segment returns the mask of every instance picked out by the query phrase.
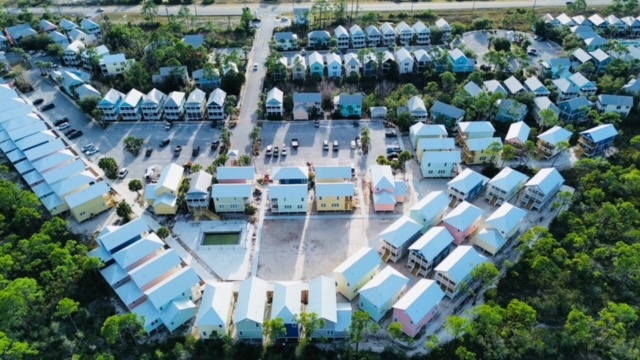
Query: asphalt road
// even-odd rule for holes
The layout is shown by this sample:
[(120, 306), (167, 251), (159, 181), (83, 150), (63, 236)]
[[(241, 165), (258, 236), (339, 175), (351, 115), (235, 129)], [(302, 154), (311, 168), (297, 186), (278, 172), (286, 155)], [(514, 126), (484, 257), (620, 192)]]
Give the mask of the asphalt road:
[[(439, 2), (435, 3), (425, 2), (409, 3), (411, 2), (395, 3), (390, 2), (360, 3), (359, 8), (360, 13), (382, 11), (389, 11), (391, 7), (395, 11), (411, 11), (412, 7), (414, 11), (433, 10), (447, 10), (470, 9), (475, 5), (475, 9), (519, 8), (533, 7), (534, 3), (538, 7), (566, 7), (566, 1), (550, 0), (526, 0), (522, 1), (502, 1), (492, 2), (488, 1), (466, 2)], [(203, 5), (196, 6), (198, 16), (217, 16), (240, 15), (244, 4), (225, 4)], [(288, 3), (274, 5), (268, 4), (246, 4), (253, 11), (265, 12), (273, 14), (292, 13), (292, 5)], [(65, 13), (89, 15), (96, 15), (97, 6), (86, 7), (82, 6), (64, 6), (59, 8), (61, 13)], [(118, 5), (120, 6), (104, 6), (105, 13), (141, 13), (141, 6)], [(183, 6), (166, 6), (166, 10), (161, 8), (161, 13), (177, 14)], [(605, 6), (610, 4), (611, 0), (589, 0), (589, 6)], [(295, 7), (311, 7), (313, 2), (297, 3)], [(28, 8), (31, 13), (42, 13), (44, 8)], [(21, 9), (13, 8), (9, 12), (20, 13)], [(191, 8), (194, 6), (190, 5), (185, 7)]]

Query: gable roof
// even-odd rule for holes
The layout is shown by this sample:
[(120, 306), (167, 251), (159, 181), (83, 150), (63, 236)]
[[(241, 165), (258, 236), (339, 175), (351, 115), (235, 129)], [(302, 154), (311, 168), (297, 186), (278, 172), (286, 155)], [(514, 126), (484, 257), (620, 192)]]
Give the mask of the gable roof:
[(430, 32), (430, 29), (421, 21), (417, 21), (412, 27), (414, 33), (420, 33), (424, 31), (425, 32)]
[(132, 107), (136, 107), (141, 101), (141, 100), (145, 95), (141, 92), (135, 89), (131, 89), (127, 94), (124, 99), (122, 103), (122, 105), (128, 105)]
[(481, 151), (485, 150), (492, 144), (497, 142), (502, 146), (502, 140), (498, 137), (494, 137), (492, 138), (481, 138), (469, 139), (465, 140), (466, 147), (470, 151)]
[(371, 165), (370, 170), (371, 176), (374, 187), (384, 189), (393, 188), (395, 187), (395, 183), (392, 170), (389, 165)]
[(144, 96), (143, 100), (143, 104), (151, 104), (160, 105), (162, 101), (166, 98), (166, 94), (162, 93), (159, 89), (153, 88), (148, 94)]
[(426, 107), (423, 100), (418, 96), (413, 96), (413, 97), (409, 99), (407, 103), (407, 107), (410, 112), (421, 111), (426, 112)]
[(181, 266), (182, 261), (175, 251), (173, 249), (169, 249), (163, 251), (151, 259), (138, 266), (129, 272), (131, 279), (135, 282), (138, 287), (142, 289), (146, 286), (169, 272), (178, 268)]
[(405, 287), (409, 284), (409, 279), (390, 266), (387, 266), (377, 274), (359, 290), (361, 298), (365, 298), (379, 309), (397, 294)]
[(251, 197), (253, 190), (253, 184), (223, 184), (217, 183), (212, 185), (211, 192), (211, 196), (214, 198), (227, 198), (236, 197), (238, 198)]
[(580, 132), (581, 135), (587, 137), (596, 143), (609, 138), (616, 137), (618, 134), (618, 132), (613, 124), (603, 124), (593, 128)]
[(411, 207), (410, 212), (417, 212), (421, 214), (425, 219), (432, 219), (442, 212), (447, 209), (450, 202), (450, 200), (444, 191), (432, 191), (425, 196)]
[(456, 119), (463, 117), (465, 113), (465, 111), (454, 106), (438, 101), (436, 101), (431, 109), (432, 116), (436, 113), (447, 116), (451, 118)]
[(524, 186), (537, 186), (545, 195), (550, 193), (553, 188), (559, 184), (563, 184), (565, 180), (558, 171), (554, 168), (543, 168), (527, 182)]
[(584, 107), (589, 107), (589, 108), (593, 105), (586, 97), (582, 96), (568, 100), (564, 101), (559, 104), (560, 107), (567, 107), (574, 110), (579, 110), (583, 108)]
[(215, 326), (222, 325), (226, 327), (231, 311), (233, 296), (233, 284), (226, 282), (219, 282), (215, 283), (206, 283), (201, 302), (195, 321), (196, 325), (200, 327), (209, 326)]
[(106, 250), (110, 252), (115, 248), (128, 241), (149, 232), (150, 228), (149, 226), (143, 218), (138, 218), (127, 223), (121, 226), (112, 226), (104, 229), (98, 236), (97, 240)]
[(485, 228), (490, 229), (495, 229), (505, 234), (510, 232), (524, 219), (527, 214), (527, 212), (509, 203), (505, 202), (484, 221)]
[(536, 76), (532, 76), (525, 80), (525, 85), (528, 90), (532, 91), (543, 90), (547, 90), (545, 86), (542, 83)]
[(504, 79), (504, 84), (507, 88), (508, 90), (511, 94), (515, 94), (520, 91), (524, 90), (524, 88), (520, 81), (513, 76), (512, 76), (505, 80)]
[(65, 197), (65, 200), (71, 209), (83, 204), (100, 196), (103, 196), (109, 192), (111, 188), (105, 181), (100, 181), (83, 190)]
[(418, 122), (410, 127), (410, 133), (418, 137), (438, 137), (436, 138), (447, 137), (448, 133), (445, 126), (440, 124), (425, 124), (421, 122)]
[(94, 27), (100, 28), (100, 26), (96, 23), (89, 19), (85, 18), (81, 21), (80, 25), (85, 29), (91, 28)]
[(349, 33), (348, 33), (347, 29), (340, 25), (334, 29), (334, 33), (336, 38), (343, 37), (349, 37)]
[(580, 48), (578, 48), (574, 50), (572, 54), (579, 62), (584, 63), (593, 60), (592, 56), (584, 50)]
[(404, 311), (407, 315), (413, 324), (419, 324), (437, 305), (444, 297), (445, 295), (438, 284), (434, 280), (426, 279), (420, 279), (404, 296), (393, 305), (393, 308)]
[(192, 268), (187, 266), (179, 269), (179, 270), (171, 274), (171, 276), (156, 284), (143, 292), (153, 304), (158, 309), (162, 307), (171, 301), (181, 296), (182, 293), (198, 284), (201, 280)]
[(402, 216), (391, 224), (381, 232), (378, 236), (381, 240), (386, 242), (396, 248), (399, 248), (422, 230), (422, 226), (412, 219), (406, 216)]
[(186, 101), (186, 104), (195, 104), (200, 105), (204, 103), (206, 99), (206, 93), (200, 89), (196, 88), (189, 95)]
[(573, 74), (567, 79), (577, 86), (581, 88), (589, 84), (594, 84), (590, 81), (583, 75), (579, 72), (577, 72)]
[(351, 167), (347, 166), (319, 166), (315, 168), (315, 178), (317, 183), (319, 180), (328, 179), (350, 179), (352, 176), (352, 171)]
[(357, 54), (352, 53), (348, 53), (343, 56), (343, 59), (345, 66), (359, 66), (362, 64), (361, 63), (357, 55)]
[(162, 172), (157, 184), (156, 183), (156, 188), (163, 187), (168, 189), (177, 193), (179, 187), (184, 173), (184, 168), (172, 162), (171, 164), (162, 170)]
[(384, 22), (379, 28), (380, 32), (383, 34), (389, 34), (393, 33), (395, 36), (396, 32), (395, 29), (393, 27), (389, 22)]
[(302, 304), (301, 300), (302, 284), (299, 282), (288, 283), (280, 282), (274, 283), (273, 297), (271, 311), (271, 319), (282, 318), (285, 324), (296, 323), (295, 319), (301, 312)]
[(358, 105), (362, 105), (363, 97), (362, 93), (350, 94), (345, 93), (341, 93), (335, 97), (334, 100), (335, 105), (339, 106)]
[(203, 170), (200, 170), (191, 177), (190, 183), (190, 187), (188, 193), (197, 192), (202, 192), (207, 193), (208, 187), (211, 185), (213, 177), (212, 175)]
[(470, 96), (475, 97), (484, 91), (475, 83), (476, 82), (470, 81), (464, 86), (464, 89)]
[(331, 276), (322, 275), (311, 280), (308, 286), (308, 298), (307, 312), (312, 313), (316, 313), (318, 317), (335, 324), (337, 321), (337, 311), (336, 288), (335, 279)]
[(194, 34), (190, 35), (185, 35), (182, 40), (185, 43), (194, 47), (195, 48), (200, 48), (203, 44), (205, 39), (203, 34)]
[(297, 197), (306, 198), (308, 194), (308, 184), (273, 184), (269, 186), (269, 199), (276, 199), (290, 197)]
[(313, 66), (315, 64), (319, 64), (324, 67), (324, 61), (322, 57), (318, 52), (315, 51), (309, 55), (308, 58), (308, 62), (309, 66)]
[(483, 85), (489, 93), (501, 93), (507, 95), (507, 91), (498, 80), (488, 80), (483, 83)]
[(464, 133), (490, 132), (495, 132), (495, 129), (492, 124), (488, 121), (473, 121), (469, 122), (460, 122), (457, 124), (460, 131)]
[(315, 192), (317, 196), (355, 196), (355, 188), (353, 183), (315, 183)]
[(321, 103), (322, 99), (322, 95), (318, 92), (306, 93), (294, 92), (293, 95), (293, 102), (296, 103)]
[(415, 58), (418, 62), (429, 62), (432, 60), (430, 55), (423, 49), (416, 49), (412, 52)]
[(509, 192), (520, 184), (525, 182), (528, 180), (528, 176), (510, 168), (511, 167), (505, 167), (487, 183), (490, 185), (502, 190), (508, 193)]
[(505, 141), (518, 140), (522, 143), (526, 142), (530, 133), (530, 128), (525, 122), (521, 121), (517, 122), (511, 124), (507, 133), (505, 137)]
[(209, 97), (207, 102), (207, 106), (211, 105), (209, 104), (214, 104), (222, 107), (224, 105), (227, 93), (223, 90), (219, 88), (217, 88), (213, 91), (212, 91)]
[(410, 61), (412, 64), (414, 60), (411, 54), (406, 48), (403, 47), (398, 50), (395, 53), (396, 58), (398, 62), (402, 63), (406, 61)]
[(466, 56), (459, 48), (455, 48), (449, 52), (449, 55), (454, 62), (461, 58), (466, 58)]
[(279, 89), (277, 87), (273, 87), (267, 94), (267, 102), (275, 101), (282, 104), (283, 102), (283, 92)]
[(538, 138), (550, 144), (555, 145), (562, 141), (568, 141), (573, 133), (559, 126), (554, 126), (548, 130), (538, 136)]
[(471, 225), (478, 221), (484, 212), (483, 210), (465, 201), (456, 206), (453, 210), (443, 217), (443, 222), (448, 224), (461, 231), (468, 229)]
[(447, 183), (447, 186), (456, 189), (461, 192), (465, 194), (473, 189), (481, 183), (483, 187), (488, 183), (489, 179), (485, 176), (470, 169), (471, 168), (466, 168), (453, 179)]
[(304, 166), (285, 166), (281, 167), (274, 167), (272, 172), (273, 174), (272, 179), (275, 180), (298, 179), (308, 179), (308, 167)]
[(449, 279), (453, 281), (457, 284), (464, 280), (471, 272), (474, 268), (482, 263), (487, 261), (487, 259), (479, 254), (472, 246), (461, 245), (454, 249), (435, 269), (436, 272), (445, 273)]
[(609, 54), (608, 54), (601, 49), (597, 49), (589, 53), (597, 62), (601, 62), (605, 61), (610, 58)]
[(355, 24), (349, 28), (349, 32), (351, 35), (352, 36), (359, 33), (362, 35), (364, 35), (364, 33), (362, 29), (359, 25)]
[(380, 256), (375, 250), (369, 247), (363, 247), (345, 260), (333, 270), (333, 273), (337, 273), (342, 275), (346, 279), (348, 283), (354, 285), (360, 282), (364, 276), (380, 267), (382, 263)]
[(245, 320), (249, 320), (259, 324), (263, 323), (265, 316), (265, 311), (267, 300), (267, 283), (263, 280), (252, 276), (241, 283), (236, 305), (236, 310), (234, 320), (236, 324)]
[(421, 256), (429, 262), (432, 262), (439, 254), (453, 243), (454, 239), (450, 232), (443, 226), (436, 226), (431, 228), (409, 247), (409, 250), (411, 250), (419, 252)]
[[(539, 110), (550, 109), (556, 113), (557, 114), (561, 113), (560, 112), (559, 108), (546, 96), (542, 96), (544, 97), (538, 97), (534, 98), (534, 103), (535, 105)], [(564, 80), (571, 86), (575, 86), (564, 79), (562, 80)], [(574, 90), (577, 91), (577, 88)]]
[(183, 92), (176, 91), (172, 91), (172, 92), (168, 94), (167, 98), (163, 106), (166, 107), (177, 107), (181, 106), (183, 101), (184, 101), (186, 94)]
[(632, 107), (634, 102), (633, 98), (632, 96), (614, 95), (604, 94), (600, 94), (602, 95), (598, 95), (598, 100), (600, 104)]
[(150, 233), (145, 236), (117, 252), (112, 255), (113, 258), (121, 268), (126, 269), (152, 254), (163, 248), (165, 244), (155, 233)]
[[(424, 151), (435, 150), (455, 150), (455, 138), (445, 137), (447, 138), (423, 138), (418, 140), (418, 144), (417, 148)], [(424, 153), (423, 156), (424, 159)]]

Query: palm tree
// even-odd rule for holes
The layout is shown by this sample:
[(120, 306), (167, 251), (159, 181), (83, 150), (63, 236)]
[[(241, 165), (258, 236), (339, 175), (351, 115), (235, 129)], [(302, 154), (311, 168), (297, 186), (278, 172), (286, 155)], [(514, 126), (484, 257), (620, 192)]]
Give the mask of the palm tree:
[(553, 167), (556, 161), (564, 151), (568, 150), (572, 146), (570, 146), (569, 142), (565, 141), (560, 141), (560, 142), (556, 144), (556, 150), (557, 152), (551, 165)]
[(550, 109), (544, 109), (540, 111), (539, 116), (541, 124), (541, 130), (544, 130), (552, 127), (558, 125), (559, 121), (559, 119), (558, 114), (554, 111)]
[(493, 163), (495, 159), (496, 156), (500, 154), (503, 148), (502, 144), (499, 142), (494, 142), (489, 145), (485, 151), (486, 154), (488, 158), (488, 162), (489, 162)]
[(525, 160), (523, 164), (524, 165), (526, 166), (531, 157), (535, 156), (537, 150), (537, 146), (536, 145), (533, 141), (527, 140), (523, 145), (523, 153), (524, 157), (523, 157)]
[(370, 135), (370, 130), (368, 127), (364, 127), (361, 132), (361, 142), (363, 150), (363, 153), (366, 154), (368, 153), (368, 147), (370, 143), (371, 140)]
[(142, 2), (141, 13), (144, 15), (148, 16), (150, 24), (154, 22), (154, 18), (158, 13), (158, 6), (154, 1), (150, 0), (145, 0)]
[(515, 159), (517, 155), (517, 149), (512, 146), (508, 144), (507, 144), (503, 146), (502, 150), (501, 157), (503, 161), (500, 167), (503, 168), (505, 164), (506, 161), (510, 161)]

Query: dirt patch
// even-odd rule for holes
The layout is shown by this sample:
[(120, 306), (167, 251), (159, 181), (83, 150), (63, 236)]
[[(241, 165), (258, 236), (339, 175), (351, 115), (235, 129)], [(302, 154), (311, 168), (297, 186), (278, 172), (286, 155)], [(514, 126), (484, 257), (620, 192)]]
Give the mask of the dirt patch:
[(359, 249), (365, 246), (377, 247), (375, 236), (396, 219), (396, 217), (382, 218), (378, 219), (350, 218), (327, 215), (304, 219), (291, 220), (287, 219), (265, 220), (263, 227), (263, 236), (258, 267), (258, 277), (267, 280), (309, 280), (317, 276), (331, 272), (342, 261)]

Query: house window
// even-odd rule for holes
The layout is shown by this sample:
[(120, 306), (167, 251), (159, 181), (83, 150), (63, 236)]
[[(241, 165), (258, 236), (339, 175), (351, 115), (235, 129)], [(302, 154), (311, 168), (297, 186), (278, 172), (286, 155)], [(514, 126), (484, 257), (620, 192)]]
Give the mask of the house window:
[(302, 209), (304, 207), (302, 205), (298, 205), (298, 209)]
[(322, 200), (322, 196), (321, 197), (320, 195), (319, 200)]
[(321, 208), (326, 208), (326, 204), (324, 203), (322, 203), (321, 206)]
[(241, 330), (239, 333), (240, 336), (243, 336), (243, 332)]
[(256, 325), (255, 323), (256, 327), (260, 327), (260, 324), (256, 323)]
[(303, 196), (301, 199), (301, 201), (304, 201), (305, 200)]

